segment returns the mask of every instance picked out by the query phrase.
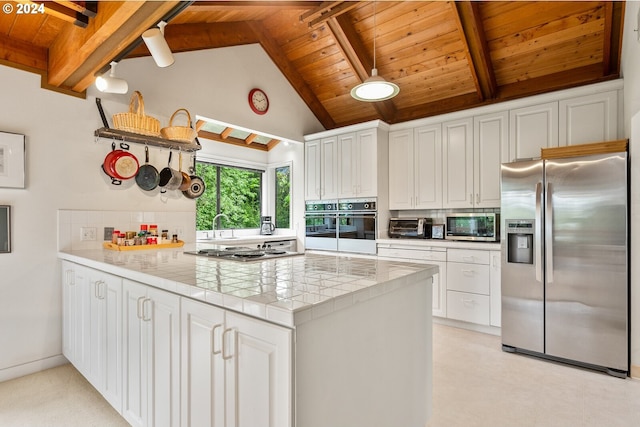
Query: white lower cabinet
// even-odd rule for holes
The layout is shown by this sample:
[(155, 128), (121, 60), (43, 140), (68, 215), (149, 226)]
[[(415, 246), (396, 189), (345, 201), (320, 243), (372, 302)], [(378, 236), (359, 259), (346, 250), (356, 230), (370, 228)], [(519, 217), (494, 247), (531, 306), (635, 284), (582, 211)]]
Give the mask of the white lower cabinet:
[(490, 256), (490, 251), (465, 249), (447, 249), (447, 270), (448, 274), (447, 289), (447, 317), (453, 319), (484, 325), (490, 325), (490, 270), (489, 266)]
[(121, 308), (122, 280), (118, 277), (65, 261), (62, 266), (63, 280), (63, 353), (67, 358), (105, 398), (116, 410), (120, 411), (122, 400), (122, 383), (121, 344), (122, 335), (121, 322), (122, 317)]
[(432, 301), (432, 315), (440, 317), (447, 317), (447, 308), (446, 297), (447, 293), (446, 286), (447, 280), (446, 249), (440, 248), (429, 248), (431, 247), (420, 248), (398, 244), (381, 244), (378, 244), (378, 257), (385, 259), (399, 259), (409, 262), (416, 262), (437, 265), (439, 268), (439, 272), (433, 276)]
[(257, 320), (210, 305), (182, 298), (182, 383), (181, 388), (183, 400), (182, 413), (182, 427), (219, 426), (258, 427), (262, 426), (287, 427), (293, 424), (292, 403), (292, 330)]
[(125, 279), (123, 285), (124, 340), (123, 351), (123, 395), (122, 416), (133, 426), (180, 426), (180, 297), (176, 295)]

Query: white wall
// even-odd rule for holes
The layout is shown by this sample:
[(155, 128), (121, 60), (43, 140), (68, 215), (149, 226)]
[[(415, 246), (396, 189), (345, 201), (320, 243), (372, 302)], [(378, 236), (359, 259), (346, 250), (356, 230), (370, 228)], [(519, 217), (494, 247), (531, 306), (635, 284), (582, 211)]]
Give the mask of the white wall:
[[(195, 202), (174, 191), (162, 198), (156, 191), (144, 193), (131, 179), (120, 186), (114, 186), (100, 168), (105, 156), (111, 150), (110, 141), (96, 141), (94, 130), (103, 126), (93, 98), (97, 93), (93, 87), (89, 89), (87, 99), (76, 98), (40, 88), (40, 76), (0, 65), (0, 131), (26, 134), (26, 155), (27, 185), (25, 189), (0, 189), (0, 204), (12, 205), (12, 253), (0, 255), (0, 352), (0, 381), (39, 370), (63, 362), (61, 355), (61, 298), (57, 252), (58, 211), (82, 211), (92, 221), (95, 217), (91, 212), (114, 211), (129, 212), (129, 224), (137, 223), (136, 216), (174, 212), (165, 218), (182, 218), (195, 210)], [(303, 133), (322, 129), (315, 118), (265, 54), (255, 46), (204, 52), (202, 60), (194, 53), (176, 55), (176, 63), (168, 69), (158, 69), (149, 57), (124, 61), (118, 66), (118, 75), (129, 80), (130, 90), (140, 89), (145, 97), (146, 113), (159, 118), (163, 127), (177, 108), (186, 107), (191, 112), (302, 142)], [(292, 158), (296, 184), (303, 181), (302, 145), (279, 146), (269, 154), (253, 150), (241, 150), (229, 145), (202, 140), (204, 154), (221, 157), (249, 159), (267, 165), (271, 162)], [(254, 86), (263, 87), (270, 97), (271, 109), (265, 116), (257, 116), (247, 106), (248, 91)], [(100, 95), (108, 117), (128, 109), (130, 94), (126, 95)], [(166, 163), (169, 151), (151, 147), (151, 162), (161, 169)], [(144, 159), (144, 147), (132, 143), (131, 150), (140, 160)], [(71, 218), (71, 235), (76, 220)], [(110, 214), (101, 219), (116, 217)]]
[(640, 8), (640, 3), (636, 1), (627, 1), (625, 5), (625, 17), (622, 56), (622, 76), (624, 80), (624, 103), (625, 137), (630, 139), (629, 147), (631, 171), (631, 222), (632, 226), (630, 239), (632, 260), (631, 265), (631, 355), (632, 373), (634, 377), (640, 378), (640, 265), (637, 261), (640, 248), (640, 229), (637, 225), (640, 220), (640, 45), (637, 19)]

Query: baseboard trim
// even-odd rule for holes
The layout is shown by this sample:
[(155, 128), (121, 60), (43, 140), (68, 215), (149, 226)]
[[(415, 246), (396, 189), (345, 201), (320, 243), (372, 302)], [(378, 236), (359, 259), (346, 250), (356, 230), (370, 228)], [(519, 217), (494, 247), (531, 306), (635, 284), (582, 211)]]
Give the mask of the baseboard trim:
[(433, 323), (442, 324), (442, 325), (454, 327), (492, 335), (501, 336), (501, 328), (490, 326), (482, 325), (451, 319), (433, 316)]
[(62, 355), (55, 356), (26, 363), (2, 369), (0, 369), (0, 382), (6, 381), (20, 377), (65, 364), (70, 362)]
[(631, 377), (635, 379), (640, 379), (640, 366), (636, 365), (631, 365), (630, 370), (630, 377)]

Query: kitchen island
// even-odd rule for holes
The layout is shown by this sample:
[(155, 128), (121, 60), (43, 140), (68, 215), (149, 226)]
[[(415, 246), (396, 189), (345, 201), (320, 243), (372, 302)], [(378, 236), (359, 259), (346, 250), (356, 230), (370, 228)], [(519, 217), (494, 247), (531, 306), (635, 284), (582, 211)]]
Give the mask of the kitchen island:
[[(435, 266), (344, 256), (310, 254), (260, 261), (241, 262), (188, 255), (182, 250), (197, 249), (195, 245), (186, 248), (137, 251), (86, 250), (61, 253), (64, 303), (64, 354), (132, 425), (157, 425), (156, 419), (173, 426), (231, 425), (250, 426), (424, 426), (431, 413), (431, 276), (438, 272)], [(98, 328), (88, 334), (85, 328)], [(99, 320), (92, 321), (94, 310)]]

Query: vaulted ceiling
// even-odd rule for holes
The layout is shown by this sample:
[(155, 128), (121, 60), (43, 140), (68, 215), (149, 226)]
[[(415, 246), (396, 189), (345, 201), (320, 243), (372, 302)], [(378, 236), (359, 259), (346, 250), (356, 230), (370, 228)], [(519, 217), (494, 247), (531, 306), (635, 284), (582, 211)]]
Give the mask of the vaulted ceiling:
[[(113, 60), (149, 55), (139, 36), (162, 20), (168, 21), (164, 34), (174, 53), (255, 43), (259, 43), (326, 129), (376, 119), (395, 123), (611, 79), (619, 78), (624, 2), (542, 1), (456, 1), (283, 1), (211, 1), (179, 2), (175, 1), (85, 2), (5, 2), (4, 13), (0, 14), (0, 63), (41, 74), (43, 87), (81, 96)], [(374, 63), (380, 75), (400, 86), (400, 94), (391, 100), (369, 103), (352, 100), (349, 90), (370, 76)]]

